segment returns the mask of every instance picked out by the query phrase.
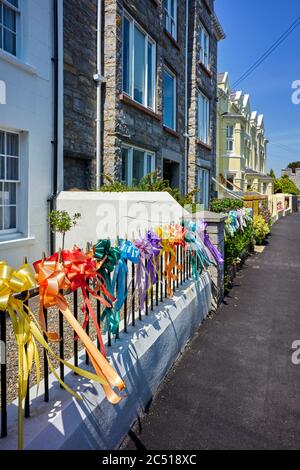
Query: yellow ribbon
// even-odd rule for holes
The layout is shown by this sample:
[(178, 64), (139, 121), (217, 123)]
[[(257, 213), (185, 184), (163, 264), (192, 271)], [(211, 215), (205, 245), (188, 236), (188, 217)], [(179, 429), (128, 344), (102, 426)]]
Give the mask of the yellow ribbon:
[(170, 299), (173, 295), (172, 281), (179, 279), (177, 275), (173, 273), (173, 269), (177, 266), (177, 270), (179, 271), (181, 270), (181, 266), (177, 264), (176, 257), (176, 251), (175, 246), (177, 242), (178, 245), (180, 240), (175, 238), (169, 229), (165, 229), (159, 226), (156, 230), (157, 235), (161, 238), (162, 251), (161, 253), (164, 257), (165, 267), (165, 271), (162, 273), (167, 280), (167, 295)]

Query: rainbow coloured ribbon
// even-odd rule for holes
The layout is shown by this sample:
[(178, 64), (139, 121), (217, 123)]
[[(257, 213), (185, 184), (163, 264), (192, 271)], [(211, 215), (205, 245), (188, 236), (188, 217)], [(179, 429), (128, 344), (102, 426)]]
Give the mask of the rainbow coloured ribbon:
[[(35, 362), (37, 374), (37, 383), (39, 386), (40, 378), (40, 362), (37, 344), (38, 342), (46, 351), (47, 357), (50, 369), (62, 386), (80, 400), (80, 396), (71, 390), (60, 378), (57, 374), (50, 360), (49, 354), (78, 374), (80, 374), (89, 379), (93, 379), (101, 383), (106, 383), (103, 380), (91, 373), (80, 369), (59, 358), (52, 350), (45, 340), (40, 326), (30, 309), (25, 303), (29, 297), (29, 290), (36, 286), (35, 277), (31, 267), (27, 264), (22, 265), (18, 270), (15, 270), (4, 262), (0, 262), (0, 310), (3, 312), (7, 311), (11, 319), (18, 348), (18, 400), (19, 404), (18, 409), (18, 448), (23, 449), (23, 402), (27, 393), (29, 375)], [(24, 299), (15, 298), (16, 293), (24, 295)]]
[(49, 261), (43, 260), (33, 264), (37, 274), (36, 276), (40, 290), (40, 297), (45, 308), (56, 307), (60, 310), (79, 338), (85, 347), (95, 371), (96, 375), (67, 364), (68, 367), (75, 371), (76, 368), (76, 373), (85, 377), (91, 378), (102, 385), (105, 394), (108, 401), (114, 404), (119, 403), (122, 398), (112, 388), (117, 388), (120, 392), (125, 388), (125, 384), (114, 369), (108, 362), (101, 352), (100, 352), (70, 311), (67, 301), (62, 293), (65, 290), (69, 289), (71, 284), (67, 277), (65, 269), (62, 263), (58, 261)]
[[(103, 240), (99, 240), (95, 245), (93, 249), (95, 259), (99, 262), (99, 267), (98, 272), (104, 280), (109, 296), (115, 300), (115, 287), (112, 282), (111, 275), (115, 269), (121, 257), (120, 249), (117, 247), (112, 247), (110, 239), (105, 239)], [(119, 325), (120, 318), (117, 310), (111, 306), (105, 308), (102, 314), (101, 320), (105, 320), (105, 329), (110, 333), (115, 335), (118, 333)]]

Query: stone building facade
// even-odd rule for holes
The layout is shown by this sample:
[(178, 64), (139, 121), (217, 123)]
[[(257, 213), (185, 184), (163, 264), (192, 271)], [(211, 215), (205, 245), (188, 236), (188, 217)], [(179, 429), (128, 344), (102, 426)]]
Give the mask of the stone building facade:
[[(215, 175), (216, 147), (217, 42), (225, 36), (214, 12), (213, 0), (188, 0), (188, 29), (186, 23), (186, 0), (102, 0), (102, 71), (105, 81), (102, 86), (101, 172), (115, 180), (122, 180), (131, 185), (146, 173), (157, 169), (159, 175), (169, 180), (172, 186), (180, 189), (183, 193), (205, 185), (207, 196), (200, 192), (199, 203), (209, 199), (211, 176)], [(65, 189), (73, 188), (86, 189), (95, 188), (96, 148), (96, 114), (97, 90), (93, 78), (97, 69), (97, 0), (64, 0), (64, 78), (65, 114), (64, 137), (65, 169)], [(199, 112), (199, 94), (207, 99), (209, 111), (205, 115)], [(199, 131), (207, 127), (207, 139), (200, 138)], [(201, 115), (209, 122), (203, 126), (198, 122)], [(186, 57), (186, 44), (189, 52)]]
[(294, 172), (291, 168), (286, 168), (281, 171), (281, 176), (288, 176), (288, 177), (296, 186), (300, 191), (300, 168), (295, 168)]

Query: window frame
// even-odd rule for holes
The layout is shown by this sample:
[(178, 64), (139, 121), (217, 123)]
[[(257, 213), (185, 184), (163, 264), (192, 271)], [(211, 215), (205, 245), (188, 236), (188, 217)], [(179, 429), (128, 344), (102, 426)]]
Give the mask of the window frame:
[(155, 156), (156, 158), (155, 152), (149, 150), (139, 146), (123, 143), (121, 146), (121, 151), (126, 148), (128, 151), (128, 162), (127, 160), (128, 168), (128, 182), (122, 178), (123, 174), (122, 176), (121, 174), (121, 181), (129, 187), (131, 187), (133, 183), (133, 151), (136, 150), (144, 153), (144, 166), (143, 177), (147, 175), (149, 173), (147, 170), (147, 159), (148, 155), (151, 155), (151, 174), (155, 169)]
[[(1, 33), (2, 45), (0, 48), (0, 52), (1, 51), (14, 57), (18, 57), (19, 46), (18, 41), (19, 43), (19, 34), (20, 26), (19, 28), (20, 20), (20, 15), (21, 11), (20, 6), (20, 0), (18, 0), (18, 7), (17, 7), (8, 1), (10, 0), (0, 0), (0, 7), (2, 10), (2, 23), (0, 23), (0, 24), (2, 31)], [(16, 31), (14, 31), (4, 25), (4, 10), (3, 6), (5, 6), (16, 14)], [(4, 48), (4, 31), (5, 29), (9, 31), (11, 33), (15, 35), (15, 54), (9, 51)]]
[[(156, 62), (156, 51), (157, 47), (156, 42), (137, 22), (127, 11), (123, 10), (122, 27), (122, 92), (140, 105), (155, 112), (156, 108), (156, 71), (157, 67)], [(134, 36), (135, 28), (145, 36), (145, 72), (144, 95), (144, 103), (140, 103), (134, 96), (134, 80), (135, 52), (135, 45)], [(124, 73), (125, 69), (124, 52), (124, 22), (125, 18), (129, 23), (129, 65), (128, 63), (129, 71), (129, 85), (128, 83), (129, 92), (124, 90)], [(148, 106), (148, 44), (152, 43), (152, 70), (151, 77), (153, 85), (152, 96), (152, 106)]]
[[(200, 182), (201, 180), (201, 174), (202, 172), (203, 176), (202, 182), (204, 180), (203, 191), (197, 193), (197, 203), (203, 205), (206, 210), (209, 206), (210, 192), (210, 170), (206, 168), (201, 167), (197, 167), (197, 189), (201, 188)], [(201, 201), (202, 198), (202, 203)]]
[[(205, 94), (200, 91), (198, 92), (197, 107), (197, 136), (199, 140), (203, 143), (207, 145), (211, 145), (211, 101)], [(206, 121), (203, 128), (204, 135), (202, 137), (201, 132), (202, 132), (200, 124), (201, 123), (200, 108), (201, 110), (200, 102), (201, 98), (204, 99), (203, 102), (206, 103), (206, 107), (204, 111), (204, 113)]]
[(173, 80), (173, 97), (174, 101), (173, 106), (173, 117), (172, 115), (173, 123), (173, 127), (168, 126), (165, 122), (165, 89), (163, 85), (163, 124), (167, 129), (170, 129), (176, 132), (177, 130), (177, 78), (176, 73), (172, 71), (169, 67), (165, 65), (163, 68), (163, 83), (164, 85), (164, 74), (167, 73)]
[[(177, 12), (178, 8), (178, 1), (174, 0), (174, 17), (172, 17), (171, 12), (171, 1), (173, 0), (166, 0), (167, 2), (167, 8), (164, 4), (165, 20), (165, 28), (168, 33), (177, 41), (178, 27), (177, 23), (178, 21), (178, 16)], [(175, 29), (175, 33), (173, 35), (172, 30), (172, 21), (173, 21)]]
[[(199, 32), (198, 36), (199, 44), (199, 60), (206, 68), (206, 69), (210, 70), (210, 36), (207, 30), (203, 25), (202, 22), (199, 26)], [(208, 38), (207, 39), (207, 50), (205, 49), (204, 44), (204, 37)]]
[[(1, 204), (0, 207), (4, 208), (5, 207), (16, 207), (16, 227), (11, 229), (0, 229), (0, 239), (6, 235), (14, 234), (19, 232), (18, 227), (19, 214), (18, 213), (19, 209), (18, 192), (20, 185), (21, 181), (20, 176), (20, 144), (21, 136), (19, 132), (13, 130), (0, 128), (0, 132), (4, 132), (4, 155), (0, 151), (0, 156), (5, 158), (4, 171), (4, 179), (0, 178), (0, 183), (4, 185), (6, 183), (11, 183), (16, 185), (16, 204), (6, 204), (8, 205)], [(7, 157), (17, 159), (18, 161), (18, 179), (12, 180), (6, 179), (6, 170), (7, 166), (6, 161)], [(18, 136), (18, 156), (12, 156), (7, 154), (7, 134), (13, 134)], [(3, 209), (2, 221), (4, 227), (4, 211)]]
[[(235, 126), (233, 125), (226, 125), (226, 150), (228, 153), (232, 153), (234, 151), (235, 135)], [(229, 136), (228, 132), (229, 128), (232, 128), (232, 136)], [(229, 146), (230, 148), (229, 143), (231, 143), (232, 147), (230, 150)]]

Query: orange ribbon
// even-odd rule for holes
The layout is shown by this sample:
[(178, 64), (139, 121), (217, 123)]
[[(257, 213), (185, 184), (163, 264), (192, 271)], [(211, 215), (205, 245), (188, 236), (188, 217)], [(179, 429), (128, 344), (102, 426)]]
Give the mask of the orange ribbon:
[(113, 389), (115, 386), (120, 392), (125, 388), (125, 384), (114, 369), (108, 362), (101, 352), (97, 348), (70, 311), (68, 304), (64, 296), (61, 292), (71, 288), (72, 281), (68, 280), (67, 272), (68, 266), (64, 266), (60, 261), (50, 259), (43, 261), (39, 261), (34, 264), (36, 272), (36, 276), (40, 289), (41, 306), (46, 308), (57, 307), (61, 312), (72, 327), (85, 347), (97, 375), (103, 380), (104, 384), (101, 384), (107, 399), (113, 404), (119, 403), (122, 398)]
[(185, 242), (184, 239), (186, 231), (182, 225), (176, 224), (174, 225), (170, 225), (165, 228), (158, 227), (156, 231), (158, 235), (162, 241), (162, 254), (164, 255), (165, 265), (165, 270), (163, 274), (167, 281), (167, 296), (172, 298), (173, 294), (172, 281), (176, 281), (178, 279), (178, 275), (173, 272), (174, 268), (177, 268), (177, 272), (180, 272), (182, 270), (182, 266), (177, 262), (176, 257), (176, 246), (185, 246)]

